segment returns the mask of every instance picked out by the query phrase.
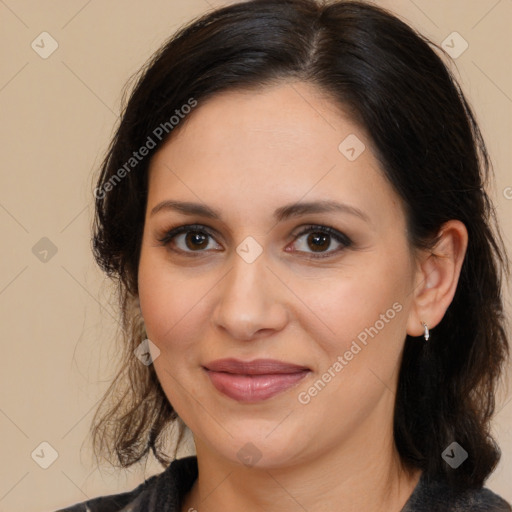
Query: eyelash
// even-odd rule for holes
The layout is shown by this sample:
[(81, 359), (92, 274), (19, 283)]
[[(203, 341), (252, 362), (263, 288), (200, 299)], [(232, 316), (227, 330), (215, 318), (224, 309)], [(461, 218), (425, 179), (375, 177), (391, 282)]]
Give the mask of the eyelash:
[[(352, 242), (347, 236), (331, 227), (318, 225), (309, 225), (296, 235), (294, 241), (306, 234), (312, 233), (328, 235), (344, 246), (336, 250), (320, 253), (305, 253), (310, 255), (305, 258), (314, 259), (319, 259), (329, 257), (351, 246)], [(181, 234), (191, 232), (205, 234), (213, 238), (214, 236), (207, 227), (197, 224), (190, 225), (183, 225), (172, 228), (164, 233), (166, 234), (157, 240), (164, 246), (168, 246), (175, 237)], [(173, 251), (184, 253), (194, 257), (200, 256), (204, 250), (194, 251), (184, 251), (180, 249)], [(305, 251), (295, 251), (303, 253)]]

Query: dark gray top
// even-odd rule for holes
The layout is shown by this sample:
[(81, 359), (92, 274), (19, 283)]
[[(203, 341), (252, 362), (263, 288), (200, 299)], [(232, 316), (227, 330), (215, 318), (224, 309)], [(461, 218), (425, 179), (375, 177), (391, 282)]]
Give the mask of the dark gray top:
[[(198, 475), (197, 459), (194, 455), (173, 461), (166, 470), (159, 474), (151, 477), (135, 489), (129, 492), (92, 499), (58, 511), (56, 512), (180, 512), (182, 499), (192, 486)], [(410, 498), (400, 512), (512, 512), (510, 505), (497, 495), (486, 488), (461, 491), (456, 491), (443, 482), (429, 481), (422, 475)]]

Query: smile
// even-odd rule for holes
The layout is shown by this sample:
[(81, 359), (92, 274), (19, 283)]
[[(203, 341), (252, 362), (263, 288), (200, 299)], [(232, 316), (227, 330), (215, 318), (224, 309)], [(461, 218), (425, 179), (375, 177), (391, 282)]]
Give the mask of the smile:
[(263, 359), (246, 362), (233, 359), (222, 359), (208, 364), (204, 367), (214, 387), (220, 392), (232, 399), (242, 402), (256, 402), (268, 399), (294, 386), (310, 372), (309, 368), (293, 364), (280, 362), (275, 360)]

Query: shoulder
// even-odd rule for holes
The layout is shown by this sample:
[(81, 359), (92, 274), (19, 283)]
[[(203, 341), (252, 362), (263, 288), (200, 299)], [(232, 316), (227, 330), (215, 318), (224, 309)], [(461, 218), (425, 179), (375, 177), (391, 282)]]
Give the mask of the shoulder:
[(165, 471), (146, 480), (132, 491), (94, 498), (57, 511), (56, 512), (144, 512), (162, 510), (179, 511), (179, 503), (197, 477), (197, 460), (195, 456), (191, 456), (180, 459), (174, 460)]
[(468, 489), (460, 490), (454, 489), (445, 482), (434, 480), (427, 480), (423, 475), (410, 498), (401, 512), (429, 512), (433, 510), (437, 512), (512, 512), (511, 506), (502, 498), (487, 488)]

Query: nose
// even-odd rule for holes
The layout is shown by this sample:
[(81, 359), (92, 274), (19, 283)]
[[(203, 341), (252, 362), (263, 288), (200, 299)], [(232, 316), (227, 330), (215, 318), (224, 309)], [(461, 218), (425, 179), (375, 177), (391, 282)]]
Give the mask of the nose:
[(254, 262), (249, 263), (235, 253), (233, 257), (234, 262), (232, 267), (218, 285), (217, 290), (216, 303), (212, 318), (215, 328), (223, 330), (230, 338), (242, 341), (247, 341), (270, 335), (283, 329), (287, 322), (288, 318), (285, 302), (286, 289), (280, 281), (268, 267), (268, 263), (263, 253)]

